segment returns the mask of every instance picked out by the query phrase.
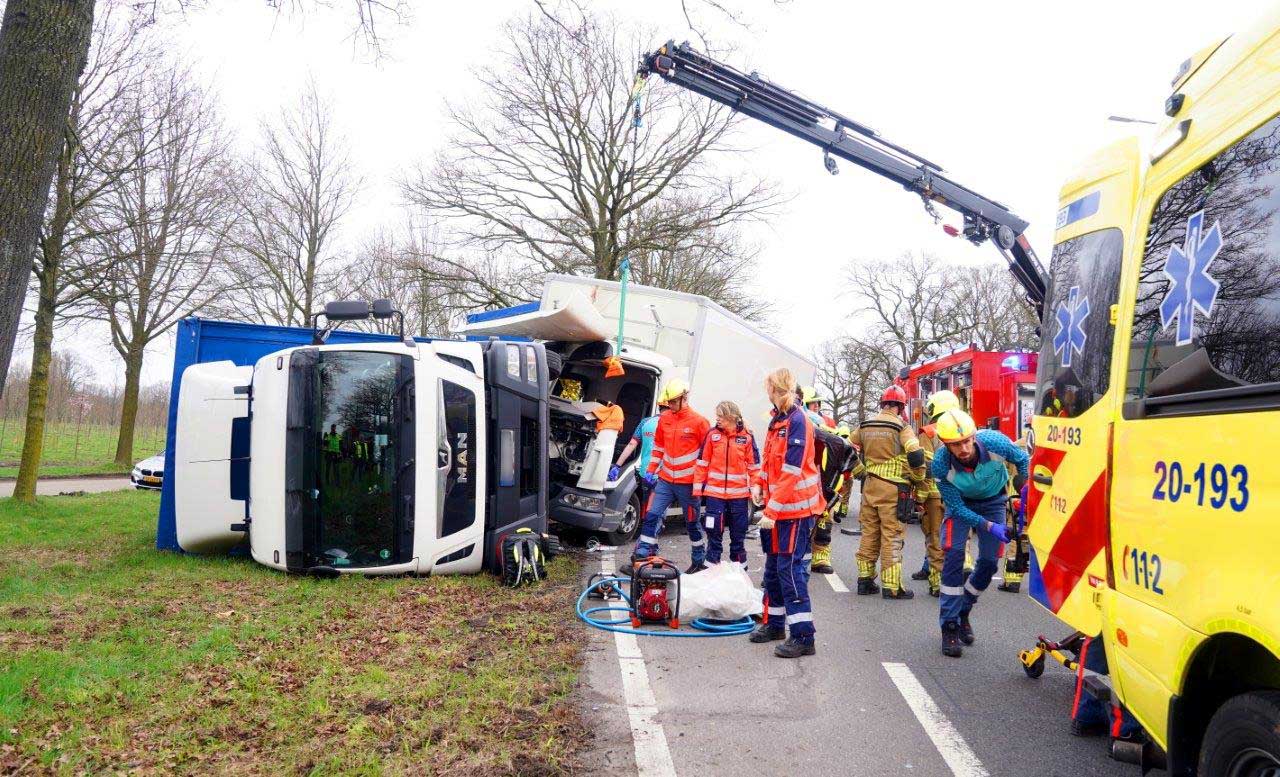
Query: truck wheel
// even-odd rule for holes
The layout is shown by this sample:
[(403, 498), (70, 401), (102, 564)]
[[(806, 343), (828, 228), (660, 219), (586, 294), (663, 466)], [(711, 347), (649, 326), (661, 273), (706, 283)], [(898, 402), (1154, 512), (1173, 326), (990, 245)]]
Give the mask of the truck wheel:
[(633, 494), (627, 504), (616, 531), (605, 533), (604, 537), (607, 544), (615, 546), (623, 546), (632, 542), (638, 535), (642, 520), (640, 499), (638, 494)]
[(1199, 774), (1226, 777), (1269, 777), (1280, 773), (1280, 691), (1246, 693), (1231, 698), (1219, 708), (1212, 718), (1205, 734), (1200, 753)]
[(545, 350), (545, 355), (548, 371), (548, 384), (554, 383), (561, 373), (563, 368), (563, 359), (559, 353), (551, 350)]

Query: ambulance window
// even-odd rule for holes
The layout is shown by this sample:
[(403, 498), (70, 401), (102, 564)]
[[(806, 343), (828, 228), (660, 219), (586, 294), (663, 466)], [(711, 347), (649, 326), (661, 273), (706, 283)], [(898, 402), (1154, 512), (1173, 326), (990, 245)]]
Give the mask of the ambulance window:
[(1120, 229), (1109, 228), (1067, 240), (1055, 245), (1051, 261), (1050, 280), (1037, 377), (1036, 409), (1042, 415), (1075, 417), (1094, 405), (1108, 389), (1114, 329), (1109, 320), (1110, 307), (1117, 302), (1123, 243)]
[(1278, 405), (1280, 385), (1280, 117), (1272, 119), (1170, 187), (1153, 209), (1140, 270), (1126, 379), (1126, 418), (1194, 412), (1259, 409)]

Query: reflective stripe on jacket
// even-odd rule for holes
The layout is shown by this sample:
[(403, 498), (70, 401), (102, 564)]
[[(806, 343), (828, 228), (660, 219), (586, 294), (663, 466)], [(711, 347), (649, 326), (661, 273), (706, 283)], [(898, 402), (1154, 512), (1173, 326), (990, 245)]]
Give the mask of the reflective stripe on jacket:
[(647, 472), (657, 474), (662, 479), (674, 484), (693, 484), (700, 447), (710, 428), (708, 421), (687, 405), (678, 412), (667, 410), (661, 413), (654, 435), (654, 444)]
[(813, 428), (801, 406), (793, 405), (792, 409), (785, 413), (774, 410), (766, 438), (761, 471), (756, 481), (762, 486), (765, 499), (764, 514), (774, 520), (793, 520), (821, 514), (825, 510), (826, 502), (821, 493), (820, 476), (816, 463)]
[(717, 427), (713, 427), (704, 440), (696, 467), (693, 495), (728, 499), (749, 498), (751, 485), (760, 471), (760, 458), (753, 434), (745, 428), (728, 433)]

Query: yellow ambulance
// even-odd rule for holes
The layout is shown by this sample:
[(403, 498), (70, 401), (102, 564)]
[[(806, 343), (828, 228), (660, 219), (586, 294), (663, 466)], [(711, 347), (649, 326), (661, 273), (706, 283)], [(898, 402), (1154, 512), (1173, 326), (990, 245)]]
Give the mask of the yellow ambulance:
[(1208, 47), (1179, 68), (1154, 144), (1123, 141), (1094, 155), (1062, 190), (1039, 364), (1028, 530), (1033, 550), (1027, 588), (1032, 597), (1082, 634), (1102, 638), (1116, 699), (1144, 726), (1175, 775), (1280, 775), (1280, 412), (1280, 8), (1251, 28)]

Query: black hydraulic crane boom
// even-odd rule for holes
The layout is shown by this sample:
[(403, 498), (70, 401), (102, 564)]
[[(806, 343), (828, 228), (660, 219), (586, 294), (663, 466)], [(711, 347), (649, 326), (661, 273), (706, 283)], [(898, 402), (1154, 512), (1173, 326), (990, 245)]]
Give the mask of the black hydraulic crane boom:
[(834, 155), (896, 182), (922, 197), (928, 212), (937, 219), (932, 203), (939, 203), (963, 214), (963, 235), (976, 245), (990, 239), (1008, 262), (1010, 270), (1040, 314), (1046, 297), (1047, 276), (1024, 233), (1029, 224), (1000, 203), (985, 197), (943, 176), (940, 166), (886, 140), (870, 128), (754, 74), (745, 74), (692, 49), (688, 43), (677, 45), (672, 41), (642, 58), (639, 74), (642, 79), (655, 72), (665, 79), (824, 149), (826, 168), (835, 174)]

